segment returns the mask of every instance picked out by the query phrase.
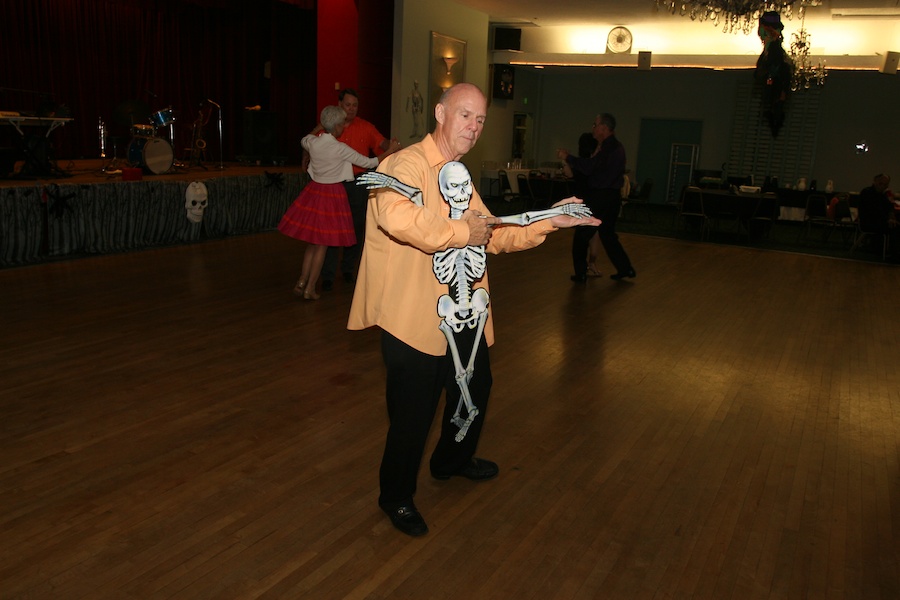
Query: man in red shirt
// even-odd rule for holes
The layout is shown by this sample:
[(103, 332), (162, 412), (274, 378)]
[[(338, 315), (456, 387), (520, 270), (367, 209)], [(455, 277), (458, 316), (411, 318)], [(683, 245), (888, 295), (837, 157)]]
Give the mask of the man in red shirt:
[[(339, 93), (339, 106), (347, 113), (343, 133), (337, 139), (367, 157), (378, 156), (388, 149), (392, 141), (386, 138), (377, 130), (373, 124), (362, 118), (357, 116), (359, 105), (359, 97), (356, 91), (348, 88)], [(355, 281), (358, 263), (365, 237), (365, 228), (368, 192), (365, 186), (357, 186), (354, 180), (345, 183), (357, 240), (357, 244), (343, 249), (343, 257), (339, 264), (344, 279), (348, 284)], [(340, 247), (329, 247), (322, 270), (322, 290), (327, 291), (333, 289)], [(366, 170), (353, 165), (355, 178)]]

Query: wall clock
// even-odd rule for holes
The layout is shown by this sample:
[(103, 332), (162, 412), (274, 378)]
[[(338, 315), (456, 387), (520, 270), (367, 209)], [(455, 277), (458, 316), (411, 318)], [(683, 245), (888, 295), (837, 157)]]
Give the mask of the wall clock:
[(630, 52), (632, 45), (632, 34), (626, 27), (620, 26), (615, 27), (608, 33), (607, 46), (610, 52), (615, 53), (621, 53)]

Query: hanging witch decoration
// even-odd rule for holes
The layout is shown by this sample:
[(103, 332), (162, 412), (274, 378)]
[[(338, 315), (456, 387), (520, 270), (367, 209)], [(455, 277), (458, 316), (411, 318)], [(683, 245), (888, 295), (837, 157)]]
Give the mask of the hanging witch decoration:
[(793, 73), (793, 63), (783, 47), (783, 26), (779, 13), (772, 11), (764, 12), (759, 21), (758, 34), (765, 47), (758, 58), (754, 78), (762, 85), (762, 112), (772, 132), (772, 136), (776, 137), (784, 122), (787, 96), (790, 90)]
[[(479, 412), (472, 400), (468, 385), (472, 378), (477, 350), (488, 315), (489, 293), (483, 288), (473, 289), (473, 284), (484, 276), (486, 268), (486, 246), (467, 246), (462, 248), (451, 248), (435, 253), (432, 260), (433, 272), (440, 283), (448, 285), (450, 293), (440, 296), (437, 305), (437, 312), (441, 319), (438, 327), (446, 337), (453, 361), (456, 381), (461, 393), (460, 398), (451, 422), (460, 429), (454, 439), (460, 443)], [(439, 172), (438, 181), (441, 194), (450, 207), (450, 219), (460, 219), (468, 208), (473, 192), (471, 175), (465, 165), (456, 161), (446, 162)], [(502, 225), (515, 225), (522, 226), (559, 215), (588, 218), (593, 215), (585, 204), (572, 202), (555, 206), (550, 209), (500, 217)], [(403, 183), (383, 173), (367, 172), (357, 178), (357, 185), (365, 185), (367, 189), (388, 188), (405, 196), (418, 206), (423, 206), (421, 190)], [(461, 356), (455, 335), (466, 329), (475, 329), (475, 342), (468, 357)]]

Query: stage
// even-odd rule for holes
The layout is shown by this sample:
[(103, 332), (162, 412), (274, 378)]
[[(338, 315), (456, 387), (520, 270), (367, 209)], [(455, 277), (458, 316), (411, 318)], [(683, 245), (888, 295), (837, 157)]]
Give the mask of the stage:
[[(240, 163), (206, 163), (202, 166), (176, 168), (164, 174), (141, 173), (140, 180), (123, 180), (122, 174), (102, 171), (110, 160), (95, 159), (57, 162), (52, 172), (37, 178), (14, 176), (0, 180), (0, 267), (20, 266), (63, 258), (137, 250), (151, 247), (198, 242), (202, 240), (274, 229), (286, 209), (297, 196), (307, 180), (298, 166), (268, 166)], [(206, 207), (195, 206), (189, 215), (186, 196), (189, 184), (202, 181), (209, 193)], [(20, 162), (14, 172), (22, 171)]]

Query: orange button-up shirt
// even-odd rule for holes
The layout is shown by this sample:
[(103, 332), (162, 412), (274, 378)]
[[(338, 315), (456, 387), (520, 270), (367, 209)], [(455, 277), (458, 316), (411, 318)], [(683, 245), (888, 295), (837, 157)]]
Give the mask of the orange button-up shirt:
[[(436, 308), (439, 297), (450, 292), (448, 285), (439, 283), (432, 269), (432, 254), (450, 248), (461, 248), (467, 245), (470, 230), (463, 221), (450, 219), (450, 207), (441, 195), (438, 182), (439, 171), (446, 162), (429, 134), (420, 142), (390, 156), (381, 163), (378, 170), (423, 191), (424, 207), (419, 207), (405, 196), (387, 189), (369, 195), (365, 243), (347, 328), (355, 331), (376, 325), (410, 346), (429, 355), (444, 356), (448, 342), (438, 327), (441, 321)], [(486, 249), (493, 254), (528, 249), (541, 244), (549, 232), (557, 230), (548, 219), (524, 227), (502, 226), (496, 228)], [(475, 191), (468, 207), (484, 214), (491, 214)], [(487, 343), (492, 346), (494, 340), (492, 318), (489, 312), (484, 332)], [(486, 271), (480, 280), (473, 282), (472, 289), (489, 288)]]

